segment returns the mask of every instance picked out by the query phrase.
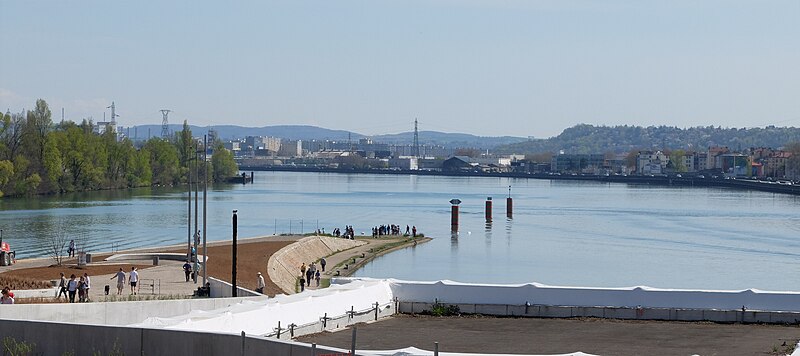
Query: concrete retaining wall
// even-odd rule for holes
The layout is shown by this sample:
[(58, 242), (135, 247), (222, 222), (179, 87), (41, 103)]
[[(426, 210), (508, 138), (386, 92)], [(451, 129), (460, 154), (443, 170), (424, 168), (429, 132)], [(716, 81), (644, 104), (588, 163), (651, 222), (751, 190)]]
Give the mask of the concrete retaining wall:
[[(212, 277), (208, 277), (208, 283), (210, 283), (211, 297), (214, 298), (227, 298), (232, 296), (232, 284)], [(264, 295), (248, 289), (242, 287), (237, 285), (237, 297), (251, 297), (264, 296)]]
[[(590, 317), (616, 319), (679, 321), (707, 321), (725, 323), (743, 322), (748, 323), (787, 324), (800, 324), (800, 312), (760, 311), (722, 310), (663, 308), (592, 307), (537, 305), (477, 304), (445, 304), (458, 306), (461, 313), (502, 316), (556, 318)], [(434, 303), (401, 301), (398, 305), (398, 313), (416, 314), (431, 310)]]
[[(3, 330), (3, 337), (11, 337), (17, 341), (36, 344), (34, 354), (59, 355), (71, 352), (77, 355), (110, 354), (115, 350), (117, 354), (136, 355), (248, 355), (274, 355), (278, 356), (311, 355), (311, 345), (300, 343), (291, 343), (262, 337), (225, 334), (178, 331), (172, 330), (74, 324), (64, 324), (49, 322), (0, 320), (0, 330)], [(348, 351), (330, 347), (316, 346), (318, 353), (340, 353)]]
[(667, 309), (671, 308), (693, 310), (739, 310), (743, 307), (748, 310), (800, 312), (800, 292), (778, 291), (764, 291), (752, 289), (738, 291), (661, 289), (642, 286), (623, 288), (600, 288), (549, 286), (536, 283), (508, 285), (473, 284), (448, 281), (424, 282), (389, 280), (394, 296), (402, 301), (429, 302), (437, 300), (452, 304), (478, 304), (523, 305), (527, 302), (539, 305), (560, 305), (593, 307), (597, 306), (631, 308), (639, 307)]
[(302, 239), (274, 253), (269, 259), (267, 267), (269, 278), (277, 284), (285, 293), (290, 294), (295, 293), (296, 280), (300, 273), (300, 268), (303, 263), (307, 265), (318, 260), (323, 257), (329, 256), (336, 252), (353, 248), (364, 244), (367, 242), (324, 236), (310, 236)]

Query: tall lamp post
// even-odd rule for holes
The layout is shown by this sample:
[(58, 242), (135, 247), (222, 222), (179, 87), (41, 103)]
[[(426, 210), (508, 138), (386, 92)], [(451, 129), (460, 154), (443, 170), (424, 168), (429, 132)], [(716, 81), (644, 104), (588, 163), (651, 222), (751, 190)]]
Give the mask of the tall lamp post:
[(208, 179), (207, 174), (208, 170), (207, 165), (207, 135), (204, 135), (204, 139), (203, 168), (204, 171), (203, 176), (204, 181), (203, 196), (203, 226), (202, 230), (203, 238), (203, 254), (204, 258), (203, 263), (203, 286), (206, 286), (207, 280), (207, 249), (206, 240), (207, 222), (206, 218), (207, 206), (207, 195)]
[(237, 214), (238, 210), (233, 210), (232, 222), (233, 230), (232, 258), (232, 275), (231, 279), (232, 289), (232, 297), (237, 297), (237, 282), (236, 278), (237, 270), (237, 227), (238, 221)]

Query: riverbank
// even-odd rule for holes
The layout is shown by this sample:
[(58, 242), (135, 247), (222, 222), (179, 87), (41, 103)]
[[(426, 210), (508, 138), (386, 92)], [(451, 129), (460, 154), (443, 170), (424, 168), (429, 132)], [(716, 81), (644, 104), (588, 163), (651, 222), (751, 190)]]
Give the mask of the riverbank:
[[(182, 267), (183, 262), (162, 260), (156, 267), (151, 259), (120, 262), (104, 261), (112, 253), (100, 253), (93, 256), (94, 263), (78, 267), (76, 259), (68, 259), (60, 266), (53, 265), (53, 260), (42, 258), (18, 261), (14, 268), (0, 267), (0, 280), (17, 281), (48, 281), (57, 280), (62, 272), (68, 277), (72, 274), (79, 276), (87, 273), (92, 279), (91, 299), (96, 300), (108, 299), (104, 294), (105, 285), (110, 285), (112, 297), (116, 292), (116, 281), (109, 280), (121, 267), (127, 274), (134, 265), (138, 269), (142, 280), (146, 285), (140, 287), (140, 295), (144, 297), (160, 294), (172, 294), (178, 296), (190, 296), (195, 289), (202, 284), (202, 271), (198, 278), (198, 283), (186, 282)], [(285, 248), (310, 235), (278, 235), (242, 239), (238, 240), (237, 261), (237, 285), (252, 290), (257, 289), (257, 272), (261, 272), (265, 277), (266, 286), (263, 293), (269, 296), (291, 292), (295, 288), (279, 285), (280, 281), (275, 281), (268, 277), (267, 268), (270, 257)], [(400, 237), (375, 239), (367, 237), (359, 237), (355, 240), (364, 242), (361, 246), (336, 252), (332, 254), (319, 256), (304, 253), (305, 263), (318, 262), (320, 258), (326, 258), (328, 267), (322, 277), (321, 287), (328, 286), (327, 280), (336, 275), (349, 275), (362, 265), (383, 254), (431, 240), (428, 238), (419, 238), (415, 240)], [(230, 282), (232, 267), (232, 241), (219, 241), (208, 244), (208, 276)], [(158, 248), (137, 249), (117, 252), (128, 254), (160, 252), (158, 253), (185, 253), (185, 246), (176, 245)], [(131, 292), (126, 284), (122, 295), (127, 297)], [(10, 286), (12, 290), (21, 288), (13, 283)], [(356, 264), (347, 264), (355, 258)], [(299, 263), (296, 267), (299, 276)]]
[(240, 171), (269, 171), (355, 174), (399, 175), (434, 176), (465, 177), (487, 177), (548, 180), (557, 181), (584, 181), (606, 183), (621, 183), (635, 185), (646, 185), (692, 187), (709, 187), (726, 188), (742, 190), (752, 190), (793, 195), (800, 195), (800, 185), (786, 185), (773, 182), (750, 179), (725, 179), (722, 174), (715, 178), (710, 176), (682, 174), (686, 176), (603, 175), (583, 174), (559, 174), (516, 172), (451, 171), (412, 170), (378, 169), (346, 169), (319, 167), (282, 166), (241, 166)]

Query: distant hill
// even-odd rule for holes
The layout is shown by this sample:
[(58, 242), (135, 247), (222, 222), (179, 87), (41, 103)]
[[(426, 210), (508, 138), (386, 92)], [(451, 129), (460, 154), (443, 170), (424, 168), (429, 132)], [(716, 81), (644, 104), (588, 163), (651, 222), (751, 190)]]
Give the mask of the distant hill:
[(582, 124), (566, 129), (559, 135), (551, 138), (530, 140), (496, 147), (495, 152), (525, 154), (530, 153), (557, 152), (562, 150), (566, 153), (597, 153), (612, 152), (621, 153), (636, 149), (669, 149), (702, 150), (712, 146), (726, 146), (736, 150), (752, 147), (766, 147), (779, 148), (791, 142), (800, 141), (800, 129), (792, 127), (741, 128), (697, 127), (683, 129), (669, 126), (648, 127), (634, 126), (598, 126)]
[[(217, 125), (209, 127), (204, 127), (189, 125), (194, 135), (200, 135), (204, 134), (211, 128), (217, 131), (221, 139), (228, 140), (242, 138), (249, 136), (268, 136), (294, 140), (347, 140), (349, 133), (352, 140), (357, 140), (365, 136), (360, 134), (341, 130), (334, 130), (305, 125), (282, 125), (259, 127), (245, 127), (233, 125)], [(130, 128), (130, 137), (136, 137), (133, 132), (138, 131), (138, 138), (143, 139), (147, 139), (149, 130), (151, 136), (160, 136), (162, 127), (159, 125), (138, 125)], [(182, 124), (172, 124), (168, 126), (171, 133), (182, 130)]]
[[(419, 131), (419, 140), (420, 144), (440, 145), (445, 147), (456, 148), (471, 148), (492, 149), (497, 146), (521, 142), (525, 141), (526, 138), (505, 136), (499, 137), (488, 137), (459, 133), (448, 133), (433, 131)], [(392, 144), (409, 144), (413, 143), (414, 132), (404, 132), (402, 133), (372, 136), (376, 142)]]
[[(231, 125), (217, 125), (212, 127), (222, 139), (227, 140), (242, 138), (249, 136), (270, 136), (293, 140), (332, 140), (341, 141), (349, 139), (355, 141), (368, 136), (358, 133), (341, 130), (335, 130), (305, 125), (282, 125), (259, 127), (246, 127)], [(454, 148), (468, 147), (472, 148), (491, 149), (496, 146), (525, 141), (520, 137), (485, 137), (459, 133), (447, 133), (432, 131), (420, 131), (419, 136), (420, 144), (440, 145), (445, 147)], [(147, 139), (149, 131), (150, 137), (161, 136), (161, 125), (139, 125), (123, 129), (131, 138)], [(413, 144), (413, 132), (404, 132), (402, 133), (370, 136), (376, 142), (392, 144)], [(206, 133), (210, 127), (189, 126), (194, 135), (201, 135)], [(173, 124), (169, 126), (170, 132), (181, 131), (183, 125)]]

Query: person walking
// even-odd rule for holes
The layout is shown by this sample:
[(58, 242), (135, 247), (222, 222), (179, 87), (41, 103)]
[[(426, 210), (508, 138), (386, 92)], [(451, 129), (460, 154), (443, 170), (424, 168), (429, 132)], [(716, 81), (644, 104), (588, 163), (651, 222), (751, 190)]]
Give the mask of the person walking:
[(131, 267), (131, 271), (129, 274), (129, 282), (131, 289), (131, 293), (132, 295), (136, 295), (138, 291), (137, 285), (139, 281), (139, 275), (137, 271), (136, 272), (136, 267)]
[(302, 275), (304, 276), (307, 268), (304, 262), (303, 262), (300, 268), (301, 274)]
[(315, 277), (316, 287), (319, 287), (320, 285), (321, 274), (319, 270), (317, 270), (315, 274)]
[(62, 293), (64, 297), (66, 302), (68, 300), (67, 289), (67, 280), (63, 272), (60, 273), (60, 277), (59, 286), (58, 284), (59, 291), (57, 296), (56, 299), (60, 299)]
[[(75, 244), (74, 240), (70, 240), (68, 249), (68, 253), (69, 257), (74, 257), (75, 249)], [(62, 247), (63, 249), (63, 244)]]
[(188, 283), (192, 272), (192, 266), (189, 262), (188, 260), (184, 263), (183, 268), (183, 269), (185, 273), (185, 281)]
[(263, 294), (263, 291), (265, 287), (265, 281), (261, 273), (262, 272), (257, 272), (257, 285), (256, 292), (260, 294)]
[(90, 295), (91, 283), (90, 278), (88, 275), (88, 273), (84, 273), (85, 285), (85, 302), (91, 301), (90, 300)]
[(79, 302), (82, 303), (86, 301), (86, 284), (84, 276), (80, 276), (78, 283), (78, 292)]
[(321, 258), (320, 261), (321, 268), (324, 273), (325, 270), (326, 262), (325, 258)]
[(307, 286), (309, 286), (310, 288), (311, 281), (313, 278), (313, 273), (310, 268), (306, 270), (306, 278)]
[(75, 274), (71, 274), (70, 279), (67, 284), (67, 288), (69, 295), (69, 303), (75, 303), (75, 297), (76, 293), (78, 290), (78, 282), (76, 278)]
[(303, 274), (302, 273), (299, 280), (300, 284), (300, 292), (303, 292), (305, 288), (305, 275)]
[(117, 295), (121, 295), (124, 289), (125, 282), (126, 278), (125, 271), (124, 273), (123, 268), (120, 268), (116, 275), (110, 278), (112, 280), (116, 278), (117, 280)]

